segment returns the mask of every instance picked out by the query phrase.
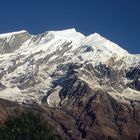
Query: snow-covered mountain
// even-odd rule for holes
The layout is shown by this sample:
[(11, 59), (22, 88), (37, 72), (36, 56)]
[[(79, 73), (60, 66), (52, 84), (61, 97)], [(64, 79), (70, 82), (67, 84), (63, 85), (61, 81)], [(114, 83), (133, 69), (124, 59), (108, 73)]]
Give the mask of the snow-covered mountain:
[[(136, 99), (140, 100), (139, 85), (137, 88), (137, 84), (139, 84), (139, 69), (140, 59), (139, 55), (133, 55), (128, 53), (128, 52), (117, 45), (96, 33), (88, 36), (85, 36), (74, 29), (67, 29), (69, 30), (57, 31), (52, 31), (46, 32), (42, 34), (36, 35), (31, 35), (26, 31), (22, 31), (10, 33), (2, 34), (0, 36), (0, 80), (1, 78), (0, 87), (0, 97), (11, 100), (21, 102), (30, 102), (35, 101), (39, 103), (45, 100), (50, 106), (59, 105), (61, 101), (60, 91), (61, 91), (63, 87), (61, 84), (66, 82), (68, 74), (71, 76), (76, 75), (80, 79), (89, 84), (92, 89), (100, 89), (107, 90), (112, 96), (116, 95), (122, 98)], [(129, 77), (129, 73), (133, 72), (133, 76)], [(136, 80), (138, 80), (135, 85)]]
[(67, 29), (69, 30), (57, 31), (51, 31), (36, 35), (32, 35), (25, 31), (2, 34), (0, 36), (0, 98), (6, 99), (20, 103), (25, 103), (30, 104), (36, 102), (43, 106), (54, 108), (46, 108), (48, 115), (48, 119), (52, 124), (53, 126), (57, 125), (56, 130), (64, 139), (73, 140), (91, 140), (95, 139), (116, 140), (135, 140), (140, 138), (140, 109), (140, 55), (131, 54), (116, 44), (96, 33), (88, 36), (85, 36), (74, 29)]

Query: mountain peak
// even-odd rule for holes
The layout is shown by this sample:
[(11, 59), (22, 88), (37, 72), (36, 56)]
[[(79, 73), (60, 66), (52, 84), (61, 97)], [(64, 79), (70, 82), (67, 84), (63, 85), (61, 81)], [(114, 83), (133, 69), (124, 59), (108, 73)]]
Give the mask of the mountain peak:
[(15, 35), (24, 33), (28, 33), (29, 34), (26, 30), (23, 30), (19, 31), (7, 33), (0, 34), (0, 38), (11, 37), (13, 35)]
[(70, 32), (69, 33), (73, 32), (77, 32), (75, 28), (69, 28), (71, 29), (58, 30), (54, 30), (49, 32), (61, 32), (59, 33), (68, 32), (66, 33)]
[(71, 28), (73, 29), (69, 29), (58, 31), (50, 31), (47, 33), (51, 34), (56, 38), (64, 39), (73, 40), (81, 39), (85, 37), (82, 33), (78, 32), (77, 32), (75, 28)]
[(91, 34), (93, 35), (91, 36), (102, 37), (101, 35), (95, 32), (96, 33)]

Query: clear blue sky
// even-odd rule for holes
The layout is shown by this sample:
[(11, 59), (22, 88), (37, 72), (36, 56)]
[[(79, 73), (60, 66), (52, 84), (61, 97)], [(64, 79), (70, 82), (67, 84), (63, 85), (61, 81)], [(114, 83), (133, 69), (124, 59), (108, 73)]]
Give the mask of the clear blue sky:
[(140, 53), (140, 0), (0, 0), (0, 33), (7, 32), (15, 31), (24, 29), (29, 31), (32, 34), (37, 34), (45, 31), (52, 30), (59, 30), (69, 28), (75, 28), (79, 31), (86, 35), (92, 34), (92, 33), (96, 32), (116, 43), (127, 50), (132, 53)]

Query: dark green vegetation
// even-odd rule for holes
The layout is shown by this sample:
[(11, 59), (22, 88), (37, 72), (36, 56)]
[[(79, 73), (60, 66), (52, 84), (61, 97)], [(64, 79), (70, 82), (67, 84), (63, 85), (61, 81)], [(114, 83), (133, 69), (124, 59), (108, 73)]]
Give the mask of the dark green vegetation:
[(12, 117), (8, 120), (6, 121), (4, 125), (0, 127), (0, 140), (58, 140), (58, 138), (57, 136), (53, 134), (52, 130), (48, 125), (46, 121), (42, 121), (40, 115), (34, 115), (34, 114), (30, 112), (31, 113), (25, 113), (16, 117)]

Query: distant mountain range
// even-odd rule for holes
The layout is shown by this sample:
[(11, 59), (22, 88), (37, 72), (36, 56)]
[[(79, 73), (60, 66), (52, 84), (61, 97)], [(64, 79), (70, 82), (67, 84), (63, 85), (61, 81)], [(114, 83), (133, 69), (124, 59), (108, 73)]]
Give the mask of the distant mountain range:
[(131, 54), (116, 44), (96, 33), (88, 36), (85, 36), (74, 29), (67, 29), (69, 30), (57, 31), (51, 31), (36, 35), (32, 35), (25, 31), (2, 34), (0, 36), (0, 98), (1, 98), (21, 104), (26, 104), (30, 105), (35, 103), (45, 108), (49, 113), (48, 117), (51, 121), (53, 126), (59, 126), (54, 129), (58, 134), (62, 136), (62, 139), (66, 140), (140, 140), (140, 55)]

